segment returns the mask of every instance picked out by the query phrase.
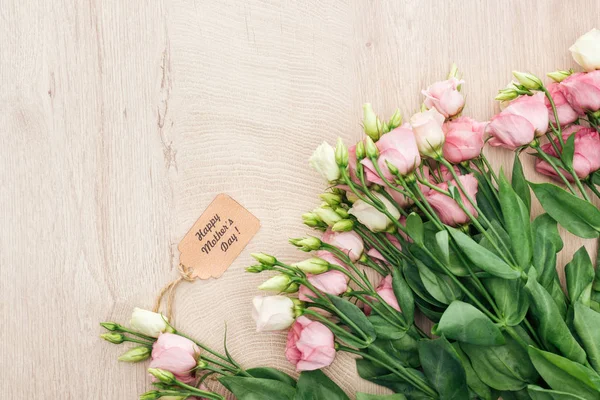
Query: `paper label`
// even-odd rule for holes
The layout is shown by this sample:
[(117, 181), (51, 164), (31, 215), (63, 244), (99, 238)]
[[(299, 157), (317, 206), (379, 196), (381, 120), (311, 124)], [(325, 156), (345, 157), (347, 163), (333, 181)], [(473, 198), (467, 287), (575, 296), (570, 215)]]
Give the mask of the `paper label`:
[(233, 262), (261, 227), (258, 219), (242, 206), (226, 194), (219, 194), (207, 208), (185, 236), (178, 246), (180, 253), (180, 263), (193, 270), (193, 276), (201, 279), (216, 278), (220, 277)]

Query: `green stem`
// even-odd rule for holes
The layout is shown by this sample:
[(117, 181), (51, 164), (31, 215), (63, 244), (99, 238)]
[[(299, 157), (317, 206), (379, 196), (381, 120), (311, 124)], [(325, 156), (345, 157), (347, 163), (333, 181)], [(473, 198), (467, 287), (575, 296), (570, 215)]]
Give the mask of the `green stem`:
[(202, 390), (199, 389), (193, 386), (188, 385), (178, 380), (175, 380), (174, 384), (178, 386), (187, 390), (195, 395), (198, 395), (206, 398), (212, 400), (224, 400), (226, 399), (222, 396), (218, 394)]
[(539, 155), (541, 158), (549, 164), (561, 179), (566, 186), (571, 192), (573, 194), (577, 194), (573, 188), (568, 180), (553, 160), (540, 148), (539, 144), (533, 144), (535, 145), (530, 145)]
[(202, 349), (213, 355), (226, 362), (231, 363), (231, 360), (230, 360), (226, 357), (211, 349), (207, 346), (201, 343), (179, 331), (176, 330), (175, 333), (180, 336), (184, 337), (192, 341), (193, 342)]
[(599, 199), (600, 197), (600, 192), (592, 182), (586, 181), (586, 184)]
[(153, 342), (155, 342), (157, 339), (153, 337), (149, 336), (143, 334), (129, 329), (120, 325), (119, 326), (115, 331), (128, 333), (143, 339)]
[(151, 348), (153, 347), (153, 343), (151, 343), (137, 339), (128, 337), (124, 337), (124, 341), (126, 342), (130, 342), (140, 344), (145, 346)]

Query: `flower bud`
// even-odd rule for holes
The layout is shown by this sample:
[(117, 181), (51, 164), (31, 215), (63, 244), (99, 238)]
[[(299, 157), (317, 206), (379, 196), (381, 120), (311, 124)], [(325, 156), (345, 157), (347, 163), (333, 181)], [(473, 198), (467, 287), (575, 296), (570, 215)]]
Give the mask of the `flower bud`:
[(259, 273), (265, 270), (265, 266), (261, 264), (256, 265), (250, 266), (246, 268), (246, 272), (251, 273)]
[(399, 172), (398, 168), (391, 163), (387, 160), (386, 161), (386, 166), (387, 166), (389, 170), (392, 175), (396, 176), (400, 173)]
[(342, 196), (338, 194), (330, 193), (323, 193), (318, 196), (324, 201), (324, 202), (331, 206), (334, 206), (339, 205), (342, 201)]
[(369, 159), (378, 157), (379, 152), (373, 140), (369, 137), (368, 137), (366, 138), (365, 139), (365, 151), (366, 155)]
[(517, 90), (508, 88), (507, 89), (503, 89), (499, 90), (499, 94), (495, 97), (495, 100), (500, 101), (510, 101), (516, 99), (518, 96)]
[(130, 349), (117, 358), (120, 361), (135, 363), (138, 362), (143, 361), (149, 358), (151, 354), (151, 348), (144, 346), (139, 346)]
[(197, 363), (197, 368), (201, 370), (207, 368), (209, 364), (205, 361), (201, 359), (199, 359)]
[(450, 71), (447, 78), (449, 79), (452, 78), (458, 78), (458, 68), (456, 64), (457, 63), (452, 63)]
[(555, 82), (559, 83), (561, 82), (568, 77), (573, 74), (573, 70), (571, 69), (569, 70), (559, 70), (552, 72), (551, 72), (546, 75), (555, 81)]
[(173, 330), (168, 323), (168, 319), (161, 314), (135, 307), (130, 320), (130, 326), (135, 330), (147, 336), (157, 338), (161, 333), (172, 332)]
[(536, 76), (532, 74), (518, 71), (513, 71), (513, 74), (522, 85), (526, 88), (532, 90), (540, 90), (543, 86), (542, 81)]
[(382, 123), (374, 112), (370, 103), (364, 103), (363, 106), (363, 126), (364, 130), (368, 137), (376, 141), (381, 137), (383, 129), (382, 128)]
[(291, 299), (285, 296), (278, 295), (264, 297), (258, 296), (253, 299), (253, 309), (252, 316), (255, 321), (258, 332), (280, 330), (286, 329), (293, 324), (296, 317), (296, 306), (295, 299)]
[(356, 147), (355, 149), (357, 161), (359, 161), (365, 158), (366, 156), (365, 150), (364, 143), (363, 141), (359, 141), (356, 145)]
[(302, 219), (304, 224), (310, 227), (317, 227), (322, 225), (322, 221), (321, 220), (316, 213), (312, 212), (310, 212), (302, 215)]
[(119, 324), (112, 322), (103, 322), (99, 324), (109, 331), (117, 331), (119, 330), (121, 326)]
[(289, 242), (303, 251), (310, 252), (308, 251), (319, 250), (321, 246), (321, 240), (312, 236), (310, 236), (305, 238), (289, 239)]
[(346, 219), (344, 219), (337, 222), (331, 227), (332, 231), (337, 232), (347, 232), (353, 230), (354, 224), (352, 220)]
[(161, 398), (161, 394), (159, 391), (155, 390), (152, 390), (145, 393), (140, 396), (140, 400), (155, 400)]
[(326, 260), (316, 257), (315, 257), (293, 264), (294, 268), (295, 267), (306, 273), (315, 274), (320, 274), (325, 272), (329, 270), (329, 264)]
[(304, 302), (298, 299), (291, 299), (293, 303), (293, 310), (295, 317), (298, 317), (302, 315), (303, 314), (306, 307)]
[(347, 210), (341, 207), (337, 207), (336, 209), (335, 207), (335, 211), (340, 217), (344, 218), (348, 218), (349, 214), (348, 214)]
[(277, 262), (276, 258), (270, 255), (263, 253), (251, 253), (251, 256), (260, 263), (265, 265), (268, 266), (272, 266)]
[(273, 291), (280, 292), (285, 291), (289, 287), (292, 282), (291, 278), (289, 276), (282, 274), (271, 277), (271, 278), (261, 284), (258, 288), (260, 290)]
[(390, 131), (398, 127), (402, 124), (403, 119), (399, 109), (396, 109), (396, 110), (390, 119), (387, 124), (388, 128)]
[(320, 207), (313, 210), (313, 212), (319, 216), (319, 218), (329, 226), (333, 225), (334, 224), (342, 219), (334, 210), (328, 207)]
[(174, 383), (175, 383), (175, 378), (174, 374), (168, 371), (162, 369), (154, 368), (149, 368), (148, 371), (149, 373), (161, 382), (170, 385)]
[(120, 344), (124, 342), (125, 340), (125, 336), (119, 333), (105, 333), (100, 335), (101, 338), (111, 343), (116, 344)]
[(348, 150), (344, 144), (342, 139), (338, 138), (335, 150), (335, 160), (338, 166), (344, 168), (348, 166), (349, 159), (349, 155)]
[(323, 142), (313, 153), (309, 160), (310, 166), (322, 175), (327, 181), (331, 182), (339, 179), (340, 175), (339, 167), (336, 161), (335, 151), (333, 147), (326, 142)]

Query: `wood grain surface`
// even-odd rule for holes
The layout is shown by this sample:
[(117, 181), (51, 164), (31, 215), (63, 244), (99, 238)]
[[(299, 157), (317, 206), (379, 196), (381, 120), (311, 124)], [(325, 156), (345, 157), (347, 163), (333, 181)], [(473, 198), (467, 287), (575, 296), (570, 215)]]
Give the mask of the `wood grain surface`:
[[(283, 0), (156, 0), (150, 1), (4, 0), (0, 1), (0, 317), (0, 397), (8, 399), (134, 399), (150, 387), (144, 366), (119, 363), (115, 359), (125, 348), (100, 341), (100, 320), (127, 321), (133, 306), (150, 308), (159, 289), (177, 276), (177, 244), (218, 192), (231, 195), (260, 219), (262, 228), (252, 242), (220, 279), (182, 284), (176, 296), (175, 324), (187, 332), (218, 348), (227, 322), (230, 350), (244, 366), (269, 365), (293, 372), (283, 355), (285, 333), (256, 334), (249, 312), (250, 300), (263, 276), (245, 274), (243, 268), (251, 262), (249, 252), (268, 251), (290, 261), (304, 256), (287, 245), (287, 238), (305, 234), (299, 215), (318, 204), (316, 195), (325, 188), (320, 178), (306, 167), (311, 150), (323, 140), (334, 142), (339, 135), (348, 141), (360, 138), (361, 103), (371, 101), (379, 114), (388, 115), (398, 106), (408, 116), (423, 101), (419, 90), (444, 77), (452, 60), (457, 62), (466, 80), (467, 114), (484, 121), (495, 113), (494, 94), (511, 79), (511, 69), (521, 69), (542, 75), (547, 71), (575, 66), (567, 49), (579, 35), (599, 24), (600, 4), (597, 0), (564, 1), (476, 0), (447, 1)], [(356, 377), (352, 358), (342, 355), (326, 372), (349, 391), (385, 392)], [(488, 152), (496, 166), (508, 163), (513, 154), (500, 150)], [(568, 254), (583, 242), (566, 235)], [(531, 159), (524, 160), (532, 177)]]

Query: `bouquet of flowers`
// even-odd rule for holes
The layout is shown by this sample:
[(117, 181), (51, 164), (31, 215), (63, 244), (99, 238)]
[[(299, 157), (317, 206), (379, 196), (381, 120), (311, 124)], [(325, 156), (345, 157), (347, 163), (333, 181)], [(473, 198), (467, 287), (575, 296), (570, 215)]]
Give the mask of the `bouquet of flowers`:
[[(266, 253), (252, 254), (258, 263), (247, 268), (248, 273), (275, 273), (258, 288), (278, 293), (253, 299), (253, 315), (259, 331), (288, 330), (285, 356), (301, 373), (298, 380), (272, 368), (243, 369), (226, 350), (223, 355), (177, 332), (161, 315), (137, 310), (146, 327), (141, 329), (134, 312), (131, 329), (110, 322), (103, 325), (112, 332), (103, 337), (114, 343), (132, 341), (141, 344), (121, 357), (126, 361), (138, 361), (153, 356), (149, 371), (156, 379), (157, 390), (143, 394), (142, 399), (203, 397), (213, 399), (223, 398), (203, 388), (207, 376), (220, 375), (219, 381), (239, 399), (348, 399), (347, 394), (319, 370), (332, 364), (338, 351), (356, 355), (356, 369), (361, 378), (389, 388), (394, 394), (381, 396), (358, 393), (357, 400), (445, 399), (600, 399), (600, 273), (583, 245), (566, 266), (566, 293), (562, 288), (556, 271), (557, 253), (564, 247), (557, 225), (582, 238), (599, 238), (600, 212), (591, 200), (600, 193), (600, 31), (594, 29), (580, 38), (571, 48), (575, 59), (586, 71), (560, 70), (547, 75), (553, 80), (548, 85), (532, 73), (514, 72), (515, 81), (497, 95), (502, 111), (486, 123), (462, 115), (465, 104), (462, 80), (455, 65), (446, 80), (435, 83), (422, 92), (425, 97), (421, 110), (404, 123), (398, 110), (388, 120), (380, 119), (369, 104), (363, 105), (365, 138), (348, 148), (340, 139), (335, 148), (324, 142), (311, 157), (310, 163), (329, 183), (328, 191), (320, 195), (323, 204), (302, 216), (304, 223), (323, 234), (289, 240), (302, 251), (315, 253), (300, 262), (287, 262)], [(482, 151), (486, 143), (515, 151), (511, 178), (493, 169)], [(536, 171), (556, 179), (556, 183), (532, 183), (525, 178), (519, 155), (524, 152), (534, 155)], [(545, 212), (531, 220), (531, 189)], [(418, 312), (435, 323), (430, 330), (414, 323)]]

